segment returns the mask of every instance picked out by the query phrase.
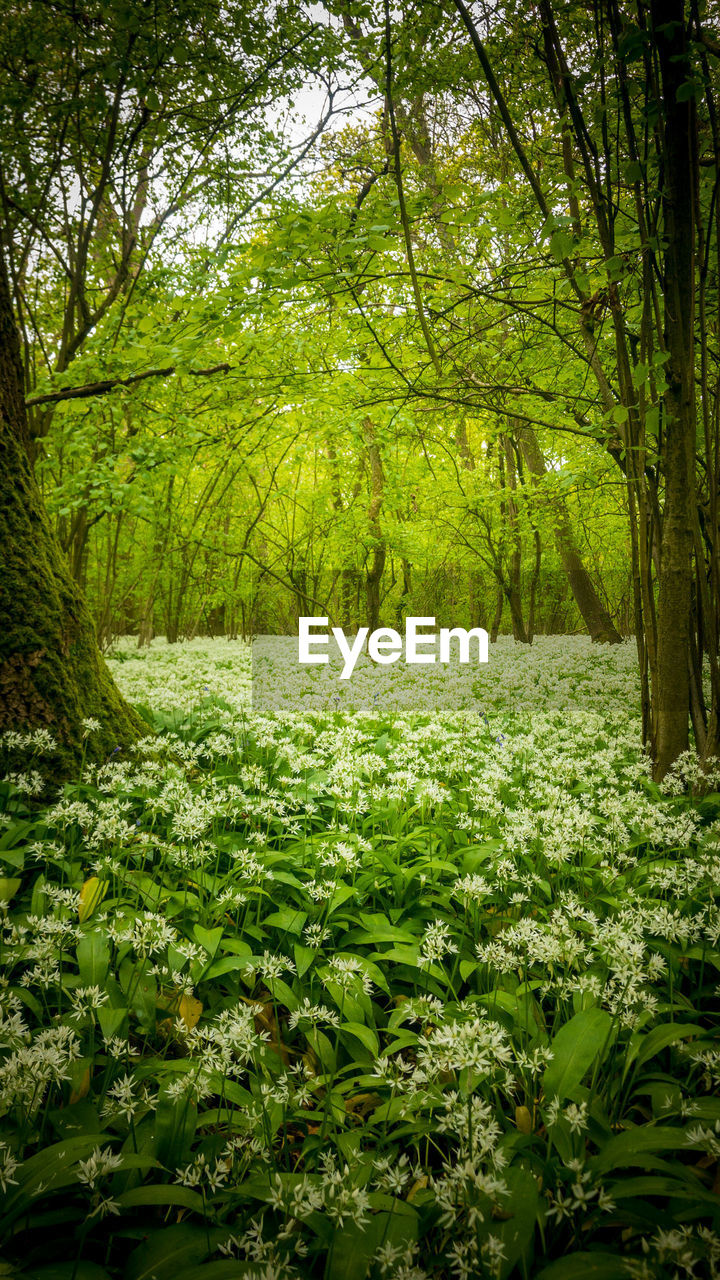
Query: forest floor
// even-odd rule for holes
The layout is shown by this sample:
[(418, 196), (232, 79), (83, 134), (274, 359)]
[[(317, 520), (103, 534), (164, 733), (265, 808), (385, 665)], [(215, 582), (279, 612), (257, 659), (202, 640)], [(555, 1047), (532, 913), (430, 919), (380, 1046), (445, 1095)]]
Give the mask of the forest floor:
[(1, 895), (6, 904), (0, 1032), (0, 1225), (5, 1271), (45, 1280), (222, 1280), (243, 1276), (266, 1280), (474, 1280), (479, 1277), (567, 1280), (720, 1276), (720, 1043), (717, 1035), (720, 956), (720, 793), (698, 785), (691, 756), (661, 788), (652, 782), (640, 742), (635, 647), (601, 648), (569, 636), (539, 640), (529, 649), (501, 639), (478, 678), (479, 708), (367, 718), (336, 712), (260, 715), (251, 709), (249, 647), (223, 640), (116, 647), (109, 661), (118, 684), (156, 729), (127, 760), (85, 767), (76, 782), (39, 793), (33, 773), (49, 746), (42, 734), (27, 737), (28, 771), (2, 783)]

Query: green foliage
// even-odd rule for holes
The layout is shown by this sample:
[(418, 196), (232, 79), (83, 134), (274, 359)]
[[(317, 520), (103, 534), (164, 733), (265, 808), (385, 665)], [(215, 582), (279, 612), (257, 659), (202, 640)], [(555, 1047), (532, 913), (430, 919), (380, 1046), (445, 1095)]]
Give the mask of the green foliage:
[(682, 795), (696, 768), (689, 760), (662, 791), (647, 780), (647, 763), (626, 710), (638, 693), (630, 645), (593, 659), (589, 642), (496, 645), (482, 693), (486, 713), (400, 720), (257, 716), (248, 709), (249, 650), (225, 641), (118, 653), (112, 666), (125, 691), (153, 708), (161, 736), (139, 749), (133, 762), (90, 768), (58, 796), (32, 801), (29, 772), (3, 784), (4, 826), (0, 847), (8, 904), (3, 941), (0, 1174), (6, 1189), (0, 1220), (5, 1256), (31, 1278), (77, 1274), (91, 1280), (226, 1280), (264, 1266), (274, 1277), (383, 1280), (407, 1263), (418, 1277), (453, 1277), (460, 1262), (478, 1276), (616, 1277), (648, 1264), (657, 1280), (670, 1280), (682, 1255), (701, 1273), (717, 1249), (720, 1203), (715, 1187), (720, 1116), (714, 1024), (717, 973), (718, 795)]

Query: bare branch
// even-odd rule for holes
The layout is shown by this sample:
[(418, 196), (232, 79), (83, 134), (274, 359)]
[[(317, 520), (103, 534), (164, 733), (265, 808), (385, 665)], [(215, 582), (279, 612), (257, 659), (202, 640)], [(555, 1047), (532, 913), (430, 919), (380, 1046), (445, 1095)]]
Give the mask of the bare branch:
[(228, 373), (234, 367), (227, 363), (222, 363), (205, 369), (193, 370), (194, 369), (182, 370), (175, 366), (147, 371), (124, 378), (106, 379), (82, 386), (67, 388), (26, 399), (26, 407), (71, 400), (101, 396), (109, 393), (118, 387), (128, 387), (151, 378), (166, 378), (183, 371), (193, 377), (204, 377), (222, 373)]

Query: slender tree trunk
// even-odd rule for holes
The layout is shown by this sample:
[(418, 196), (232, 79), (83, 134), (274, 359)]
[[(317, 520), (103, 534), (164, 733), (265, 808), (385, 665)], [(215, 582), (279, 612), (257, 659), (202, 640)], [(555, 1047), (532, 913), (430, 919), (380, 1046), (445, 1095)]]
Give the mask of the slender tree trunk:
[(504, 602), (504, 592), (501, 584), (498, 584), (496, 599), (496, 608), (491, 626), (490, 639), (490, 643), (496, 643), (502, 618)]
[(73, 517), (71, 536), (68, 550), (71, 572), (81, 591), (86, 591), (87, 548), (89, 528), (87, 509), (84, 505), (78, 509)]
[[(485, 613), (483, 583), (481, 575), (473, 568), (468, 571), (468, 597), (470, 621), (471, 627), (484, 626)], [(456, 442), (460, 458), (461, 465), (465, 471), (473, 472), (475, 468), (475, 459), (470, 446), (467, 433), (467, 427), (464, 418), (459, 417), (456, 428)]]
[(509, 530), (510, 551), (508, 557), (508, 569), (505, 588), (505, 594), (510, 610), (514, 640), (519, 643), (528, 643), (528, 636), (523, 614), (521, 582), (522, 542), (516, 501), (517, 483), (515, 468), (515, 457), (512, 444), (507, 435), (501, 434), (498, 441), (498, 462), (501, 491), (504, 495), (501, 504), (501, 515)]
[(370, 472), (371, 500), (368, 510), (368, 523), (373, 542), (370, 564), (366, 570), (365, 581), (366, 607), (366, 623), (371, 632), (378, 628), (380, 620), (380, 594), (381, 582), (386, 560), (386, 545), (381, 524), (380, 517), (384, 496), (384, 488), (385, 480), (382, 462), (373, 424), (369, 418), (363, 422), (363, 431)]
[[(554, 501), (555, 512), (554, 535), (557, 550), (575, 600), (589, 634), (593, 642), (619, 643), (621, 638), (609, 614), (602, 603), (578, 550), (566, 505), (560, 497)], [(532, 476), (539, 479), (547, 475), (547, 466), (533, 429), (526, 426), (518, 429), (517, 433), (525, 462)]]
[(401, 558), (402, 586), (402, 592), (396, 607), (396, 624), (398, 628), (402, 627), (408, 611), (408, 605), (410, 600), (412, 589), (412, 567), (409, 561), (405, 558)]
[(542, 558), (542, 544), (539, 532), (536, 527), (534, 531), (535, 558), (530, 585), (528, 617), (528, 643), (532, 643), (535, 632), (535, 622), (537, 589), (539, 581)]
[(664, 477), (665, 494), (660, 551), (658, 606), (657, 698), (653, 718), (654, 775), (659, 780), (689, 744), (690, 660), (690, 629), (696, 417), (694, 387), (694, 201), (697, 137), (694, 97), (678, 93), (690, 76), (683, 0), (653, 0), (651, 7), (652, 25), (660, 60), (664, 117), (664, 169), (663, 210), (667, 245), (664, 262), (665, 334), (669, 359), (666, 364)]
[(0, 575), (0, 730), (47, 728), (59, 744), (58, 772), (71, 773), (83, 748), (83, 719), (91, 717), (100, 721), (100, 731), (89, 738), (92, 755), (109, 756), (118, 746), (127, 747), (145, 730), (142, 722), (123, 700), (99, 652), (91, 618), (49, 520), (28, 458), (29, 437), (24, 400), (20, 349), (4, 264), (0, 259), (0, 546), (2, 550), (2, 571)]

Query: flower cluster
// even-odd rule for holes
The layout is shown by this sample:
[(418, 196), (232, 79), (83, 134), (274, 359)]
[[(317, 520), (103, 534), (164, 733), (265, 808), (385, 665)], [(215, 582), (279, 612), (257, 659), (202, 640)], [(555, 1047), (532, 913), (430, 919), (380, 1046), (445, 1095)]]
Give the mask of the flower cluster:
[(579, 638), (497, 643), (473, 690), (482, 707), (376, 709), (371, 716), (289, 709), (274, 717), (252, 711), (248, 646), (220, 641), (121, 650), (110, 662), (127, 696), (155, 710), (161, 732), (123, 759), (83, 767), (82, 779), (38, 800), (27, 779), (52, 744), (44, 735), (6, 734), (7, 746), (27, 752), (27, 770), (3, 779), (0, 1028), (0, 1231), (8, 1258), (57, 1261), (34, 1222), (64, 1223), (59, 1246), (71, 1271), (78, 1258), (116, 1274), (142, 1274), (182, 1245), (197, 1262), (234, 1258), (247, 1274), (282, 1280), (350, 1273), (373, 1280), (457, 1280), (537, 1274), (550, 1259), (588, 1251), (617, 1258), (618, 1276), (720, 1276), (716, 1171), (720, 1150), (719, 1056), (715, 1032), (720, 962), (720, 800), (692, 757), (682, 760), (662, 790), (652, 783), (632, 707), (638, 694), (631, 647), (598, 650)]

